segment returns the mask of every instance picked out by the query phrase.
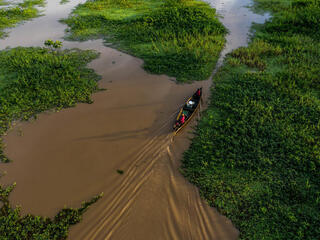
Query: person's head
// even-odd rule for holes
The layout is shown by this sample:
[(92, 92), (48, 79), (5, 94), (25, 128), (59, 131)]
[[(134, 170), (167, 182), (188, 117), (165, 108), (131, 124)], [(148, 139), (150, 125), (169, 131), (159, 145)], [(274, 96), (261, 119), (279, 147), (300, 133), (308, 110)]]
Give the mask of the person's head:
[(182, 114), (183, 118), (185, 115), (183, 112)]

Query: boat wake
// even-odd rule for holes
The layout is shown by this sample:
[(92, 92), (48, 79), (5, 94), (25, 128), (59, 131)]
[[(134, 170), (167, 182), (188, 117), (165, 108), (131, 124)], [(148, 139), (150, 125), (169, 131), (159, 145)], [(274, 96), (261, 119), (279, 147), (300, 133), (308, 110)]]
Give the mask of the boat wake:
[(173, 140), (173, 132), (162, 135), (164, 129), (172, 125), (173, 120), (171, 118), (177, 114), (177, 111), (171, 114), (169, 120), (162, 124), (162, 126), (153, 132), (153, 137), (145, 141), (137, 152), (130, 157), (131, 163), (129, 167), (124, 170), (123, 179), (121, 184), (115, 194), (116, 197), (110, 201), (106, 201), (100, 212), (99, 216), (96, 216), (96, 222), (98, 223), (86, 232), (82, 232), (85, 239), (97, 239), (100, 234), (104, 233), (104, 239), (112, 239), (113, 234), (123, 223), (124, 216), (127, 214), (131, 206), (136, 200), (136, 198), (142, 187), (152, 174), (153, 168), (157, 161), (164, 154), (169, 151), (169, 146)]

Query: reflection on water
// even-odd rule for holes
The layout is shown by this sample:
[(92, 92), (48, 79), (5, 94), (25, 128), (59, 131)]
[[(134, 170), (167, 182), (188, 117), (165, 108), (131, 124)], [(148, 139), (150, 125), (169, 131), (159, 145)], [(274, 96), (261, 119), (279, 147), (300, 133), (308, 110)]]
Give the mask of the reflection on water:
[[(64, 31), (66, 26), (58, 21), (59, 19), (66, 18), (70, 12), (77, 4), (86, 2), (86, 0), (74, 0), (62, 5), (56, 0), (47, 1), (47, 5), (43, 10), (43, 16), (27, 22), (13, 29), (9, 30), (9, 37), (0, 40), (0, 49), (10, 46), (10, 47), (23, 46), (42, 46), (45, 40), (50, 39), (63, 41)], [(248, 6), (252, 5), (252, 0), (206, 0), (212, 7), (217, 9), (217, 13), (221, 16), (220, 20), (229, 31), (227, 38), (227, 44), (221, 55), (222, 56), (235, 49), (241, 46), (246, 46), (248, 41), (248, 34), (252, 23), (262, 23), (270, 17), (269, 14), (259, 15), (252, 12), (248, 7)], [(76, 42), (69, 43), (65, 41), (64, 44), (65, 47), (80, 47), (81, 43), (77, 46)]]
[[(44, 41), (48, 39), (58, 40), (63, 41), (64, 32), (66, 25), (60, 23), (59, 20), (68, 16), (72, 8), (73, 8), (80, 3), (86, 2), (86, 0), (73, 0), (68, 3), (64, 4), (60, 4), (58, 0), (47, 0), (45, 8), (40, 8), (42, 16), (18, 25), (18, 26), (12, 29), (8, 29), (9, 36), (4, 39), (0, 39), (0, 49), (3, 49), (7, 47), (27, 46), (43, 46)], [(66, 48), (68, 44), (64, 43), (64, 45)], [(73, 47), (71, 43), (69, 46)]]
[(249, 33), (252, 23), (264, 23), (270, 16), (269, 14), (259, 15), (252, 12), (248, 6), (252, 6), (252, 0), (206, 0), (212, 7), (216, 9), (218, 14), (221, 16), (220, 20), (224, 25), (228, 29), (229, 33), (227, 36), (227, 43), (225, 49), (222, 51), (220, 60), (219, 61), (219, 65), (221, 65), (226, 54), (237, 48), (241, 46), (247, 46), (249, 38)]

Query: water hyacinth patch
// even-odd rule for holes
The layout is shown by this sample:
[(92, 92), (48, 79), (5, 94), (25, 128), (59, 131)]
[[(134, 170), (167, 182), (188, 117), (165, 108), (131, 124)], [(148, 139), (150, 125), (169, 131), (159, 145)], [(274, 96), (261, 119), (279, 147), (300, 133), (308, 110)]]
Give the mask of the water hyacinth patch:
[(256, 33), (249, 46), (240, 48), (229, 54), (224, 65), (215, 77), (215, 87), (211, 91), (211, 103), (199, 124), (190, 148), (185, 154), (183, 161), (182, 172), (191, 182), (198, 186), (203, 197), (231, 220), (240, 231), (240, 239), (289, 239), (310, 240), (317, 239), (320, 235), (319, 225), (320, 217), (320, 92), (319, 86), (320, 66), (320, 42), (318, 37), (320, 33), (317, 22), (320, 6), (318, 1), (309, 0), (277, 1), (257, 0), (256, 8), (272, 10), (274, 17), (262, 26), (256, 26)]
[(68, 19), (63, 20), (69, 27), (69, 39), (80, 40), (85, 40), (95, 38), (104, 38), (107, 42), (111, 42), (119, 50), (127, 52), (144, 60), (144, 68), (151, 73), (164, 74), (174, 77), (181, 82), (206, 79), (210, 76), (225, 42), (225, 35), (227, 31), (219, 21), (215, 11), (207, 4), (200, 1), (188, 0), (181, 1), (163, 0), (152, 1), (150, 0), (122, 0), (116, 1), (96, 0), (94, 1), (89, 1), (77, 7)]
[[(96, 52), (92, 51), (70, 50), (66, 50), (62, 51), (45, 48), (25, 48), (19, 47), (0, 51), (0, 59), (1, 63), (0, 70), (0, 132), (2, 136), (10, 126), (11, 122), (15, 120), (26, 120), (43, 111), (56, 108), (57, 109), (74, 106), (78, 102), (82, 102), (91, 103), (90, 97), (92, 93), (98, 90), (97, 82), (100, 78), (93, 70), (86, 67), (86, 64), (98, 56)], [(8, 161), (1, 147), (0, 151), (1, 161)]]
[(8, 1), (0, 1), (0, 6), (2, 6), (2, 8), (0, 8), (0, 38), (3, 38), (7, 36), (6, 29), (12, 27), (16, 26), (19, 23), (39, 16), (40, 14), (39, 9), (36, 7), (42, 6), (46, 3), (45, 2), (44, 0), (25, 0), (19, 3), (14, 3), (16, 2), (11, 3)]
[[(84, 51), (75, 49), (59, 51), (62, 42), (49, 40), (45, 42), (48, 48), (25, 48), (19, 47), (0, 51), (0, 134), (3, 135), (14, 120), (27, 120), (35, 116), (39, 113), (51, 109), (59, 109), (73, 106), (78, 102), (92, 103), (90, 97), (92, 93), (98, 91), (98, 87), (97, 82), (100, 78), (93, 70), (86, 67), (87, 63), (98, 57), (98, 53), (90, 50)], [(7, 186), (0, 185), (0, 239), (66, 239), (70, 226), (80, 222), (83, 214), (88, 208), (91, 205), (101, 198), (103, 194), (93, 197), (89, 202), (83, 202), (81, 207), (77, 209), (67, 208), (60, 210), (56, 216), (52, 219), (45, 217), (29, 215), (21, 216), (19, 207), (10, 206), (9, 195), (16, 185), (14, 184)], [(0, 148), (0, 157), (2, 162), (9, 162), (3, 152), (3, 145), (1, 141)]]

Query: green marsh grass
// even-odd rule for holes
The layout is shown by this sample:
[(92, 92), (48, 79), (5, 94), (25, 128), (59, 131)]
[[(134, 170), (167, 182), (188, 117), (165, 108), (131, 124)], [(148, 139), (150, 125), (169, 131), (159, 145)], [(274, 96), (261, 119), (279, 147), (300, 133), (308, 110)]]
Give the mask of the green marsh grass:
[(0, 5), (4, 6), (6, 7), (0, 9), (0, 38), (3, 38), (7, 36), (6, 29), (12, 27), (16, 26), (19, 23), (36, 17), (39, 16), (39, 11), (36, 7), (42, 6), (46, 3), (45, 2), (44, 0), (24, 0), (23, 2), (16, 4), (11, 4), (10, 1), (0, 1)]
[(0, 208), (0, 239), (3, 240), (24, 239), (45, 240), (63, 240), (68, 238), (68, 231), (71, 226), (80, 222), (84, 213), (86, 212), (89, 207), (101, 198), (103, 194), (97, 195), (90, 200), (82, 203), (80, 208), (76, 209), (66, 207), (59, 211), (56, 216), (52, 219), (45, 217), (29, 215), (21, 216), (20, 212), (22, 208), (18, 207), (11, 207), (9, 201), (9, 195), (15, 187), (15, 184), (5, 187), (0, 186), (0, 202), (3, 204)]
[(117, 169), (117, 173), (121, 175), (124, 174), (124, 171), (119, 169)]
[(70, 2), (70, 0), (61, 0), (60, 3), (61, 5), (66, 4)]
[[(99, 90), (97, 84), (99, 77), (93, 70), (86, 67), (87, 63), (98, 57), (98, 53), (90, 50), (84, 51), (75, 49), (69, 50), (59, 50), (62, 44), (58, 41), (54, 42), (49, 40), (45, 42), (49, 48), (25, 48), (19, 47), (0, 51), (0, 135), (4, 134), (15, 120), (27, 120), (34, 117), (39, 113), (51, 109), (59, 109), (73, 106), (78, 102), (92, 103), (90, 97), (92, 93)], [(82, 215), (90, 205), (96, 202), (102, 195), (94, 197), (89, 202), (84, 202), (79, 209), (64, 208), (52, 219), (44, 217), (30, 215), (20, 216), (20, 207), (14, 207), (10, 205), (9, 195), (15, 186), (15, 184), (6, 187), (0, 185), (0, 240), (25, 239), (54, 239), (61, 240), (67, 238), (69, 227), (79, 222)], [(3, 145), (1, 142), (0, 147), (0, 158), (2, 162), (9, 162), (3, 152)]]
[[(38, 113), (54, 108), (59, 109), (66, 107), (74, 106), (77, 102), (91, 102), (90, 95), (94, 92), (98, 90), (97, 84), (98, 76), (93, 70), (86, 68), (86, 64), (98, 56), (97, 52), (91, 51), (69, 50), (60, 51), (44, 48), (25, 48), (19, 47), (0, 51), (0, 114), (0, 135), (4, 134), (14, 120), (27, 120), (33, 117)], [(2, 146), (0, 149), (0, 157), (2, 161), (8, 161), (3, 152)]]
[(265, 24), (257, 27), (255, 35), (248, 47), (235, 50), (227, 58), (223, 67), (214, 78), (216, 85), (211, 91), (211, 103), (198, 125), (191, 147), (185, 154), (181, 171), (189, 180), (200, 188), (201, 195), (213, 206), (230, 219), (240, 231), (240, 239), (251, 239), (314, 240), (320, 237), (320, 116), (320, 58), (319, 21), (320, 5), (319, 1), (307, 0), (273, 1), (257, 0), (259, 9), (263, 7), (273, 11), (274, 17)]
[(215, 65), (221, 51), (225, 43), (225, 38), (226, 30), (217, 18), (216, 12), (207, 4), (199, 1), (191, 0), (178, 1), (168, 0), (119, 0), (115, 1), (103, 0), (97, 0), (93, 1), (89, 1), (77, 7), (68, 19), (63, 20), (69, 27), (69, 33), (68, 38), (75, 40), (84, 40), (103, 37), (105, 41), (113, 43), (113, 46), (123, 51), (127, 52), (144, 60), (144, 68), (151, 73), (164, 74), (174, 77), (179, 81), (205, 80), (209, 77)]

